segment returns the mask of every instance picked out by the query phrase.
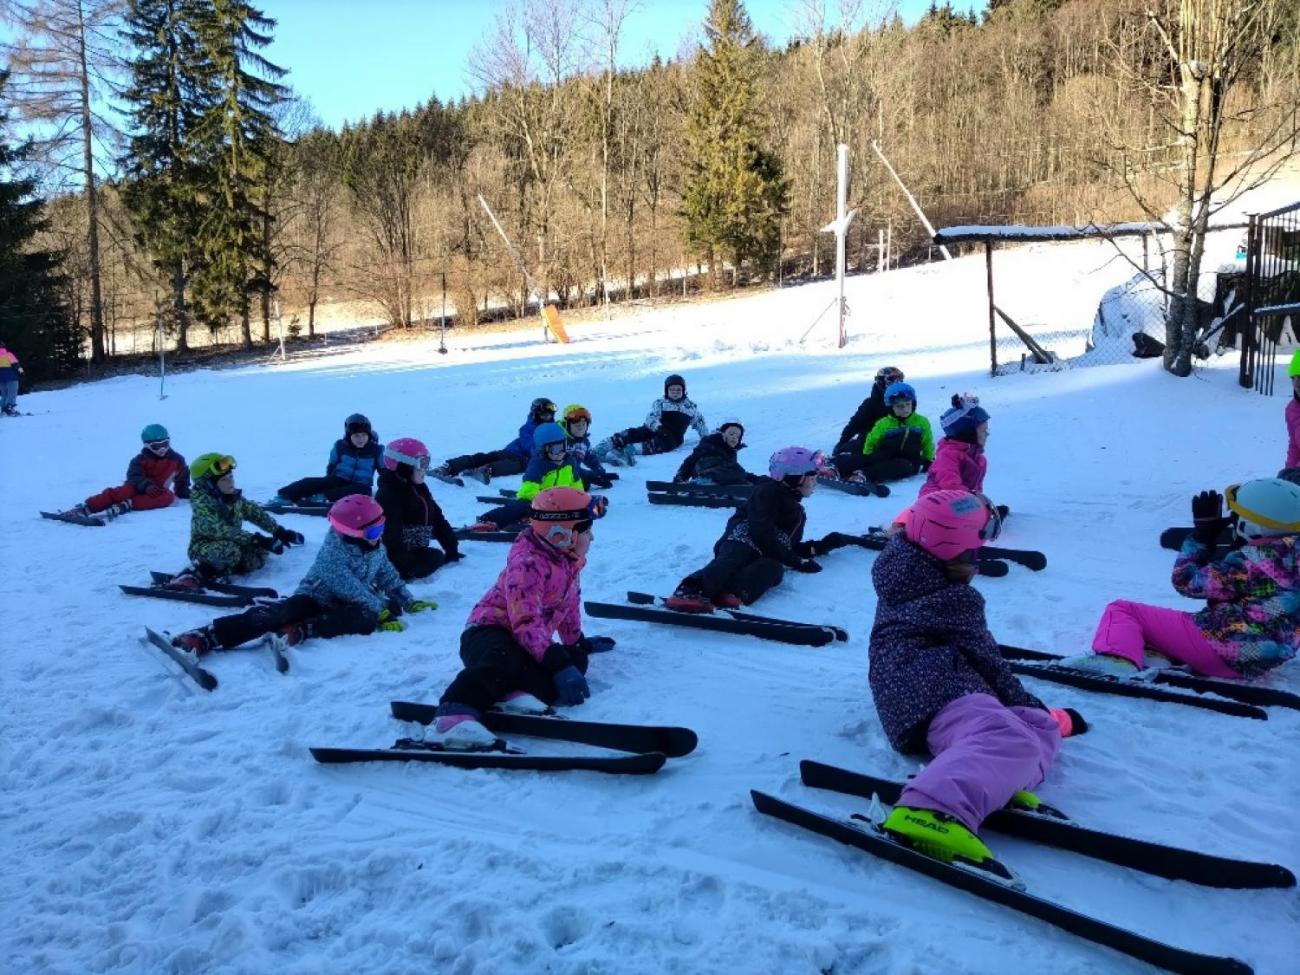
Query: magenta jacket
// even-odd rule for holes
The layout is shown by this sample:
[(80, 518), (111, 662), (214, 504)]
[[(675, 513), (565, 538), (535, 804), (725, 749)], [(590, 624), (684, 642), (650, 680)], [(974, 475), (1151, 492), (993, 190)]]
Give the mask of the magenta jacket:
[(513, 638), (540, 664), (553, 640), (552, 635), (558, 631), (561, 643), (572, 644), (581, 637), (579, 577), (584, 561), (575, 561), (525, 528), (511, 546), (505, 566), (494, 585), (472, 610), (467, 622), (469, 626), (483, 625), (500, 627), (509, 630)]
[(965, 490), (975, 493), (982, 493), (987, 464), (982, 446), (945, 437), (940, 440), (926, 480), (918, 493), (918, 497), (940, 490)]
[(1288, 445), (1285, 468), (1300, 466), (1300, 402), (1293, 395), (1285, 410), (1285, 417), (1288, 434)]

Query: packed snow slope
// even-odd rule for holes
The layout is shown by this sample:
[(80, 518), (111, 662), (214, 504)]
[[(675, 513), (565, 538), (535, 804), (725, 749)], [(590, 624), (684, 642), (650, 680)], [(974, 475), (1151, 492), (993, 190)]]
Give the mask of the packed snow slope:
[[(541, 345), (533, 331), (481, 339), (457, 336), (443, 358), (429, 344), (380, 344), (334, 359), (169, 376), (163, 401), (156, 378), (121, 378), (21, 399), (33, 416), (0, 422), (3, 537), (3, 877), (0, 969), (15, 973), (791, 973), (1144, 972), (1145, 965), (753, 812), (751, 787), (844, 815), (864, 804), (800, 787), (796, 763), (804, 756), (901, 778), (918, 766), (887, 747), (866, 684), (873, 553), (851, 548), (827, 556), (820, 576), (793, 575), (758, 605), (759, 613), (846, 626), (852, 640), (818, 650), (639, 624), (588, 620), (587, 632), (617, 637), (617, 650), (593, 660), (585, 718), (689, 725), (700, 733), (699, 751), (646, 778), (456, 770), (425, 765), (316, 766), (309, 745), (385, 746), (411, 730), (388, 717), (389, 700), (435, 701), (458, 668), (458, 636), (468, 612), (502, 567), (506, 546), (464, 542), (467, 558), (412, 588), (441, 607), (412, 619), (406, 632), (305, 643), (283, 677), (260, 647), (210, 658), (221, 688), (205, 694), (138, 640), (145, 625), (179, 631), (210, 619), (204, 607), (123, 596), (116, 587), (185, 564), (189, 506), (128, 515), (99, 530), (40, 520), (37, 510), (65, 507), (121, 478), (146, 422), (163, 422), (187, 458), (218, 449), (238, 457), (237, 483), (255, 500), (321, 468), (347, 413), (366, 412), (382, 438), (420, 436), (438, 457), (505, 445), (536, 395), (591, 408), (597, 437), (639, 422), (668, 372), (682, 372), (711, 426), (732, 415), (744, 419), (751, 470), (788, 443), (829, 447), (882, 364), (902, 366), (934, 424), (953, 391), (976, 389), (992, 415), (987, 491), (1015, 511), (1001, 544), (1046, 551), (1048, 570), (977, 582), (1000, 640), (1067, 654), (1088, 648), (1102, 606), (1118, 596), (1192, 609), (1168, 585), (1173, 555), (1157, 546), (1162, 528), (1187, 523), (1192, 492), (1276, 472), (1285, 457), (1284, 399), (1240, 390), (1228, 359), (1178, 381), (1151, 362), (988, 380), (979, 259), (851, 281), (852, 343), (830, 351), (827, 324), (802, 348), (794, 340), (832, 296), (831, 284), (633, 314), (599, 325), (574, 325), (571, 346)], [(1040, 794), (1094, 827), (1299, 869), (1300, 713), (1275, 709), (1267, 723), (1031, 683), (1050, 704), (1080, 709), (1093, 731), (1066, 743)], [(1246, 959), (1261, 973), (1293, 973), (1300, 948), (1300, 905), (1295, 891), (1222, 891), (1169, 882), (991, 834), (992, 846), (1039, 894), (1183, 947)], [(584, 574), (585, 597), (619, 602), (628, 589), (665, 593), (707, 558), (727, 511), (650, 507), (642, 483), (672, 476), (682, 452), (623, 471)], [(915, 496), (915, 479), (880, 501), (820, 491), (809, 500), (810, 535), (882, 524)], [(1024, 273), (999, 279), (1008, 303), (1096, 261), (1095, 247), (1016, 252)], [(286, 518), (309, 538), (249, 581), (291, 593), (327, 528), (321, 519)], [(431, 484), (453, 523), (469, 523), (482, 510), (468, 489)], [(1300, 690), (1300, 664), (1290, 664), (1270, 682)]]

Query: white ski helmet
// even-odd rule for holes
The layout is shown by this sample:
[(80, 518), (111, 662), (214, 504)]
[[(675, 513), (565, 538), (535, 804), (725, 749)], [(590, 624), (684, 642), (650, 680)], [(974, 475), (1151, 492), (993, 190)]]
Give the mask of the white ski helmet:
[(1244, 538), (1251, 541), (1267, 537), (1274, 537), (1300, 533), (1300, 485), (1278, 478), (1251, 480), (1239, 485), (1231, 485), (1225, 491), (1225, 499), (1229, 508), (1238, 516), (1237, 532)]

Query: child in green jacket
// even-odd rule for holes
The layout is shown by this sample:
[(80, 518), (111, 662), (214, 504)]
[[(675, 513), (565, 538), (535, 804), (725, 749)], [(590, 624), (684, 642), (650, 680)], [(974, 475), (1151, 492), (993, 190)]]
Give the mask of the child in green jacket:
[(917, 398), (914, 388), (906, 382), (895, 382), (885, 390), (884, 401), (890, 412), (874, 425), (865, 438), (861, 455), (841, 454), (835, 456), (834, 461), (840, 476), (850, 481), (877, 483), (902, 479), (928, 469), (935, 456), (935, 445), (929, 420), (916, 412)]

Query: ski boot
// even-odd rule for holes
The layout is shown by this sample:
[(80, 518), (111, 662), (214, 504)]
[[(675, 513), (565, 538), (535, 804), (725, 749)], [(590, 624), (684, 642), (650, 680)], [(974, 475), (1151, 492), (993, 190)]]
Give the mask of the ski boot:
[(179, 573), (175, 575), (166, 583), (165, 588), (169, 589), (187, 591), (195, 591), (205, 588), (205, 583), (197, 568), (193, 566), (188, 566)]
[(132, 510), (132, 502), (128, 500), (113, 504), (99, 513), (103, 517), (107, 520), (113, 520), (122, 515)]
[(492, 522), (480, 520), (468, 526), (468, 531), (475, 533), (482, 533), (495, 532), (500, 530), (499, 526)]
[(60, 513), (64, 515), (69, 515), (79, 517), (95, 517), (96, 513), (91, 512), (87, 504), (84, 501)]
[(739, 609), (744, 605), (741, 596), (727, 592), (719, 594), (713, 598), (712, 602), (715, 607), (723, 609)]
[(666, 607), (680, 612), (695, 613), (711, 613), (715, 609), (713, 602), (699, 590), (691, 586), (683, 585), (677, 588), (673, 594), (664, 601)]
[(499, 710), (508, 713), (526, 715), (545, 715), (554, 713), (551, 707), (535, 696), (525, 691), (520, 690), (509, 693), (498, 705)]
[(470, 708), (453, 704), (439, 706), (436, 720), (424, 730), (424, 742), (437, 748), (452, 751), (479, 751), (491, 749), (497, 742), (496, 736), (479, 721), (479, 713)]
[(277, 630), (274, 638), (278, 640), (283, 647), (295, 647), (305, 641), (311, 634), (309, 626), (306, 622), (298, 622), (284, 625)]
[(936, 811), (905, 806), (895, 806), (879, 828), (901, 843), (939, 861), (957, 866), (971, 867), (1002, 881), (1014, 881), (1014, 875), (994, 857), (992, 853), (979, 837), (951, 816)]
[(1054, 665), (1057, 667), (1102, 676), (1109, 676), (1123, 679), (1136, 677), (1140, 668), (1127, 658), (1112, 654), (1098, 653), (1090, 653), (1063, 658)]
[(296, 506), (297, 502), (283, 496), (284, 495), (277, 494), (267, 502), (267, 506)]
[(492, 474), (492, 469), (490, 465), (485, 465), (480, 467), (468, 469), (462, 472), (464, 476), (471, 478), (485, 485), (489, 485)]
[(172, 637), (171, 642), (172, 646), (179, 650), (192, 656), (197, 659), (214, 650), (220, 648), (210, 625), (201, 628), (185, 632)]
[(850, 483), (864, 485), (868, 483), (867, 479), (864, 472), (858, 470), (850, 473), (850, 474), (845, 480)]

